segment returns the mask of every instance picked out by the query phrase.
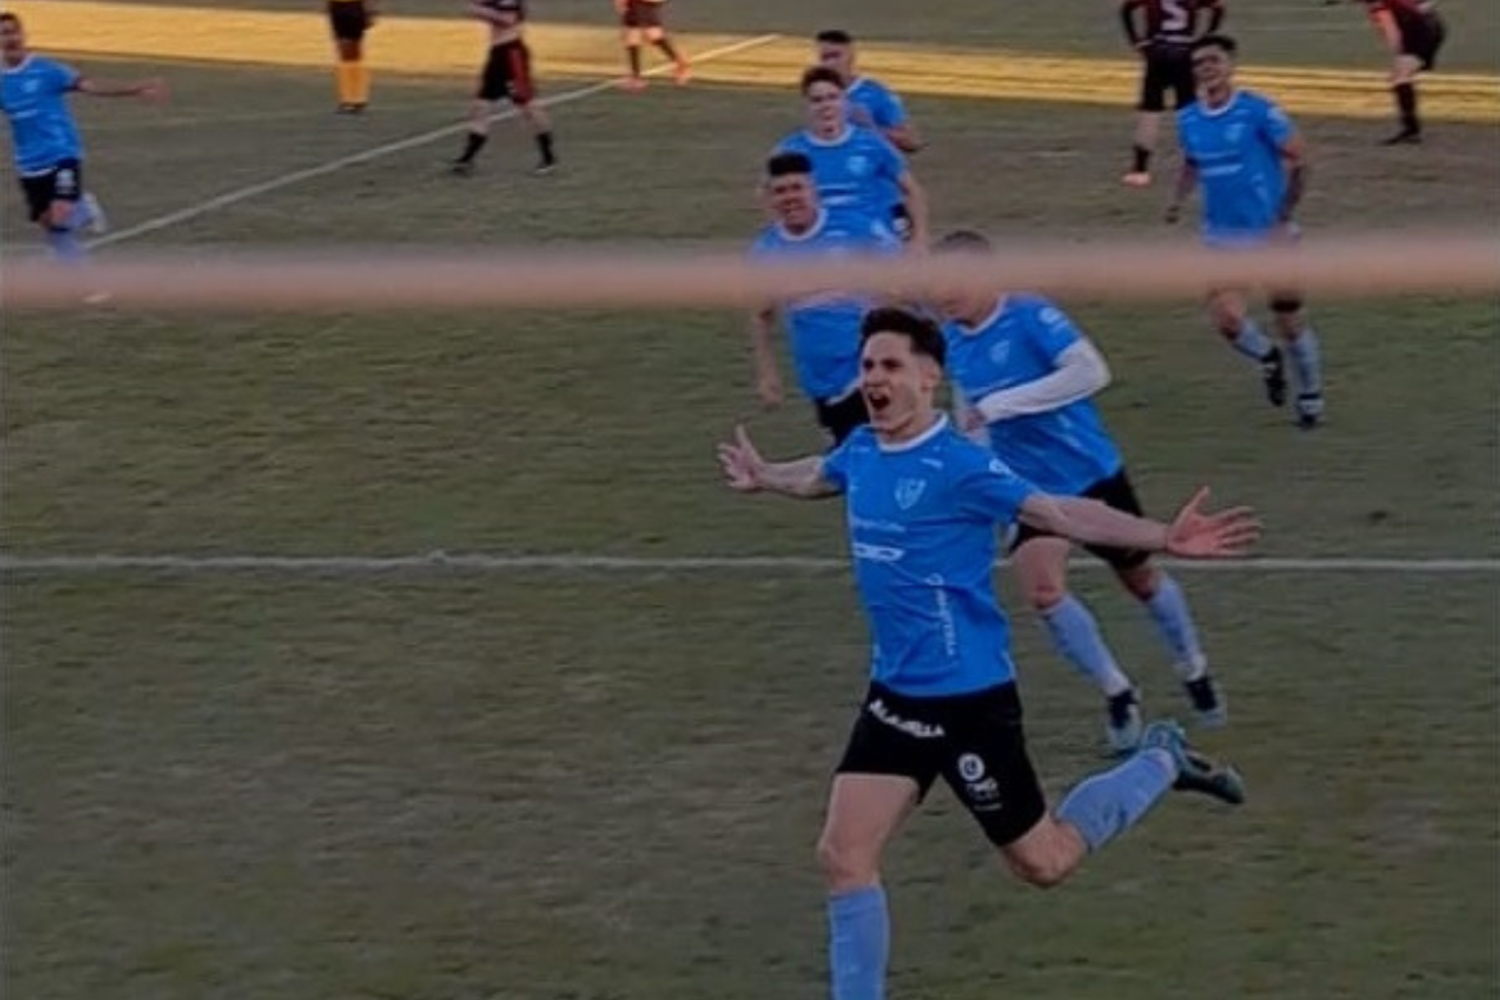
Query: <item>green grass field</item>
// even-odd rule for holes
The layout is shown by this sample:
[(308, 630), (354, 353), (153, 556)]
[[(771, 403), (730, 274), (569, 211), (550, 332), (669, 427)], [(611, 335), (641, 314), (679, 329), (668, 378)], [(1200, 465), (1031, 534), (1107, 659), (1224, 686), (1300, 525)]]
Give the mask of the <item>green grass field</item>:
[[(822, 894), (812, 854), (826, 782), (863, 683), (865, 633), (846, 574), (825, 568), (408, 570), (381, 574), (8, 572), (4, 581), (5, 995), (20, 998), (399, 998), (403, 1000), (725, 1000), (825, 996)], [(840, 557), (838, 508), (736, 499), (719, 486), (711, 448), (743, 416), (778, 454), (820, 443), (802, 405), (762, 415), (752, 400), (741, 316), (724, 313), (187, 317), (99, 311), (5, 316), (3, 548), (7, 554), (382, 556), (427, 553)], [(1320, 570), (1181, 573), (1234, 706), (1234, 725), (1207, 742), (1248, 772), (1253, 801), (1237, 814), (1176, 799), (1062, 890), (1042, 895), (1013, 884), (945, 792), (912, 825), (887, 866), (897, 925), (892, 1000), (1249, 998), (1472, 999), (1497, 993), (1498, 574)], [(1208, 332), (1196, 303), (1067, 302), (1108, 353), (1117, 381), (1100, 400), (1150, 506), (1162, 512), (1201, 482), (1264, 511), (1266, 556), (1500, 559), (1496, 514), (1500, 308), (1491, 300), (1314, 301), (1330, 373), (1330, 423), (1307, 436), (1262, 403), (1256, 378)], [(501, 122), (475, 179), (446, 176), (449, 139), (250, 199), (105, 250), (120, 259), (144, 247), (747, 240), (759, 217), (749, 196), (763, 153), (799, 120), (790, 91), (709, 83), (631, 97), (609, 91), (554, 109), (564, 171), (536, 181), (519, 127)], [(122, 229), (231, 191), (458, 120), (471, 52), (452, 74), (380, 75), (370, 116), (335, 119), (330, 73), (310, 68), (82, 56), (98, 76), (167, 75), (177, 96), (169, 108), (80, 101), (91, 180)], [(999, 236), (1153, 234), (1165, 192), (1119, 189), (1131, 124), (1128, 87), (1118, 107), (916, 94), (908, 103), (933, 145), (913, 165), (931, 191), (939, 227), (976, 224)], [(1298, 116), (1315, 153), (1308, 231), (1500, 223), (1500, 128), (1435, 118), (1421, 150), (1377, 149), (1388, 122), (1352, 114)], [(968, 0), (921, 12), (891, 1), (740, 4), (682, 1), (677, 19), (691, 33), (804, 36), (833, 21), (893, 44), (1119, 57), (1112, 11), (1074, 0), (1014, 15)], [(1054, 793), (1098, 764), (1099, 708), (1012, 599), (1034, 757)], [(1380, 54), (1356, 10), (1283, 0), (1234, 14), (1257, 63), (1380, 69)], [(1155, 712), (1183, 708), (1147, 623), (1099, 572), (1076, 577)], [(1489, 3), (1453, 0), (1454, 68), (1492, 73), (1500, 26)], [(723, 60), (722, 72), (796, 70), (785, 42)], [(608, 27), (608, 5), (559, 0), (546, 19)], [(1, 232), (7, 247), (33, 242), (10, 190)], [(545, 74), (546, 94), (593, 82)]]

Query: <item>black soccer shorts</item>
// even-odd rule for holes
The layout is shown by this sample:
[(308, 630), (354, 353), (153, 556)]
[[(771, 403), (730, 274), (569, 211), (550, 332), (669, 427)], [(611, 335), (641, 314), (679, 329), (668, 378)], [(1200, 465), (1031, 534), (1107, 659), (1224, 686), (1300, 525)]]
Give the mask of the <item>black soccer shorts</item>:
[(361, 41), (369, 26), (369, 19), (367, 9), (363, 0), (329, 0), (327, 6), (332, 33), (335, 38), (342, 41)]
[(1401, 53), (1418, 59), (1423, 70), (1428, 71), (1435, 69), (1437, 55), (1446, 37), (1445, 25), (1441, 19), (1434, 14), (1427, 17), (1420, 28), (1411, 28), (1403, 30), (1401, 36)]
[(1188, 50), (1182, 47), (1162, 47), (1148, 50), (1143, 71), (1138, 109), (1147, 112), (1163, 112), (1166, 108), (1166, 95), (1172, 93), (1175, 110), (1185, 107), (1195, 102), (1197, 87)]
[(490, 101), (506, 99), (519, 106), (531, 103), (535, 93), (531, 69), (529, 49), (523, 41), (516, 40), (492, 46), (482, 71), (476, 95), (479, 99)]
[(621, 14), (621, 23), (625, 28), (636, 29), (662, 28), (662, 3), (653, 3), (646, 0), (628, 0)]
[(78, 202), (83, 194), (81, 166), (79, 160), (70, 158), (59, 161), (44, 173), (21, 176), (19, 180), (28, 206), (29, 218), (34, 223), (46, 215), (53, 201)]
[(1016, 684), (1010, 682), (972, 693), (945, 697), (920, 698), (901, 695), (878, 683), (871, 684), (836, 773), (904, 776), (915, 781), (923, 798), (940, 774), (993, 843), (1002, 847), (1015, 842), (1031, 830), (1046, 814), (1045, 796), (1026, 751), (1022, 721), (1022, 708)]
[[(1114, 509), (1137, 516), (1143, 516), (1143, 510), (1126, 471), (1122, 469), (1114, 475), (1094, 483), (1082, 492), (1081, 497), (1100, 501)], [(1150, 557), (1150, 553), (1143, 550), (1133, 550), (1101, 545), (1086, 545), (1085, 549), (1117, 570), (1130, 570), (1143, 565)], [(1018, 525), (1008, 550), (1013, 553), (1024, 543), (1034, 538), (1048, 537), (1048, 533), (1022, 523)]]

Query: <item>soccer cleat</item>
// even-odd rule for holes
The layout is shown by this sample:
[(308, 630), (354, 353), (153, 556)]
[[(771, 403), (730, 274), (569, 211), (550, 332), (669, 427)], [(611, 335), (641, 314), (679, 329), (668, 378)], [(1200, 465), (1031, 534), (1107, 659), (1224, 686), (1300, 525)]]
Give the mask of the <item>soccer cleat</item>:
[(1144, 731), (1139, 750), (1163, 750), (1171, 756), (1178, 772), (1173, 785), (1174, 790), (1198, 792), (1233, 805), (1243, 804), (1246, 798), (1244, 780), (1232, 766), (1219, 764), (1210, 757), (1189, 747), (1182, 727), (1173, 720), (1152, 722)]
[(531, 172), (533, 176), (541, 177), (550, 175), (556, 170), (557, 164), (555, 160), (549, 161), (540, 161), (533, 167)]
[(1272, 347), (1260, 362), (1267, 399), (1273, 407), (1280, 407), (1285, 404), (1287, 392), (1287, 383), (1283, 356), (1280, 348)]
[(1228, 724), (1227, 703), (1215, 680), (1210, 676), (1205, 674), (1196, 680), (1185, 682), (1184, 687), (1189, 700), (1201, 726), (1205, 728), (1221, 728)]
[(1150, 173), (1146, 171), (1131, 171), (1123, 176), (1121, 181), (1125, 186), (1139, 189), (1149, 187), (1152, 181)]
[(1107, 699), (1107, 714), (1106, 737), (1109, 748), (1116, 756), (1131, 753), (1140, 742), (1143, 722), (1137, 694), (1133, 688)]
[(1319, 393), (1304, 393), (1299, 395), (1296, 404), (1298, 426), (1306, 431), (1316, 428), (1320, 423), (1324, 410), (1323, 396)]
[(90, 219), (87, 225), (88, 230), (95, 235), (102, 235), (108, 232), (109, 226), (107, 215), (97, 197), (91, 193), (85, 193), (82, 197), (81, 202)]
[(1403, 128), (1380, 143), (1384, 146), (1393, 146), (1406, 144), (1419, 145), (1423, 142), (1421, 130), (1407, 128)]
[(691, 80), (691, 67), (688, 61), (684, 59), (678, 61), (674, 68), (673, 78), (676, 85), (681, 86), (685, 85)]
[(449, 167), (451, 173), (456, 176), (465, 177), (469, 177), (473, 175), (475, 167), (473, 160), (457, 159), (450, 162)]

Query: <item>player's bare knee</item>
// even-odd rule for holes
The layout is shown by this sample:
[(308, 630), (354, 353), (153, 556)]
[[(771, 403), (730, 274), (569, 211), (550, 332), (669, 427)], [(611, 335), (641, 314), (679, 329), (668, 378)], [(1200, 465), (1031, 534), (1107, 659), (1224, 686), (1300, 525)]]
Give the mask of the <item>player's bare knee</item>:
[(1024, 585), (1025, 597), (1035, 611), (1044, 615), (1048, 613), (1064, 600), (1068, 593), (1066, 582), (1061, 577), (1044, 576), (1026, 581)]
[(828, 888), (832, 891), (844, 891), (874, 884), (878, 879), (878, 866), (875, 854), (825, 834), (819, 841), (817, 847), (817, 858)]

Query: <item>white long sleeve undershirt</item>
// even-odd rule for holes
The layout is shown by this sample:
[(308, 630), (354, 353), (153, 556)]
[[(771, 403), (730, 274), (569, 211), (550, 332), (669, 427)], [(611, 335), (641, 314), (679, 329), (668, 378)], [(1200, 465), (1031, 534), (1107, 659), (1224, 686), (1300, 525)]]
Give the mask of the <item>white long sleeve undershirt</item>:
[(1111, 379), (1111, 373), (1102, 355), (1089, 340), (1079, 340), (1065, 349), (1056, 359), (1057, 367), (1049, 374), (1021, 385), (988, 394), (971, 404), (987, 423), (1055, 410), (1090, 397), (1108, 385)]

